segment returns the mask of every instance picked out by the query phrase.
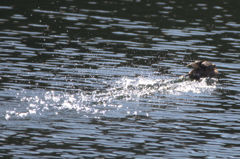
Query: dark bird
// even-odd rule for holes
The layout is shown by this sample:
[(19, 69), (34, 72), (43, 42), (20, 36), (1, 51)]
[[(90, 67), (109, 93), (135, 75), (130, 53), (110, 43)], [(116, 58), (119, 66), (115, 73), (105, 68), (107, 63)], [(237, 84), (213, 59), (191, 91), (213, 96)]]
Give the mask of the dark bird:
[(209, 77), (209, 78), (213, 77), (217, 77), (219, 73), (217, 70), (216, 65), (211, 63), (211, 62), (203, 60), (204, 61), (196, 61), (189, 64), (186, 66), (193, 68), (193, 70), (191, 70), (188, 74), (189, 78), (195, 80), (199, 80), (200, 78)]

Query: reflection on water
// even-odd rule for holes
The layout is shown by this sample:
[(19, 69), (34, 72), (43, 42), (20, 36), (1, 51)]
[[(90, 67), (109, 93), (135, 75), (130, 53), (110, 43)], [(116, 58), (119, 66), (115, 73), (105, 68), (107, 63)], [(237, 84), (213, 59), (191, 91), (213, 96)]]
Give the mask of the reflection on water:
[[(135, 0), (101, 1), (87, 0), (81, 1), (73, 0), (51, 1), (26, 1), (0, 1), (0, 128), (0, 158), (75, 158), (129, 158), (239, 158), (239, 138), (240, 72), (239, 36), (240, 30), (238, 2), (233, 0), (223, 1), (193, 1), (157, 0), (147, 1)], [(194, 60), (208, 60), (216, 64), (221, 75), (220, 79), (203, 79), (199, 81), (192, 81), (179, 78), (190, 70), (185, 65)]]

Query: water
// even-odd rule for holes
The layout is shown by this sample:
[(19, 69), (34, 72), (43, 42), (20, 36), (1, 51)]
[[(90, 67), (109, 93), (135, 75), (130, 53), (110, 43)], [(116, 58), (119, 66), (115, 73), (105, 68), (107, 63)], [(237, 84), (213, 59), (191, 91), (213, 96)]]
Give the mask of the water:
[[(123, 0), (115, 1), (90, 1), (65, 0), (61, 1), (38, 1), (0, 2), (0, 122), (0, 158), (7, 158), (240, 158), (240, 135), (239, 110), (240, 100), (240, 64), (239, 39), (240, 28), (238, 2), (233, 0), (208, 2), (202, 1), (130, 1)], [(219, 79), (203, 79), (199, 81), (184, 80), (179, 77), (190, 71), (185, 65), (192, 60), (208, 60), (216, 64), (221, 75)]]

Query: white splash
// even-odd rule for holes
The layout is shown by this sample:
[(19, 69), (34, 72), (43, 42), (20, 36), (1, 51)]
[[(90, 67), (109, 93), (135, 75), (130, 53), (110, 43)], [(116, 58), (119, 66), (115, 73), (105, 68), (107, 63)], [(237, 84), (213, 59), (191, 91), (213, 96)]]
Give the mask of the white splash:
[[(177, 78), (155, 79), (151, 77), (136, 77), (134, 78), (124, 77), (111, 84), (109, 88), (105, 90), (96, 90), (91, 92), (83, 91), (73, 94), (68, 93), (64, 92), (52, 91), (45, 91), (39, 94), (39, 93), (32, 96), (26, 91), (22, 93), (18, 93), (18, 97), (20, 98), (20, 107), (16, 108), (12, 110), (7, 110), (5, 114), (5, 119), (8, 120), (12, 117), (24, 118), (28, 116), (35, 115), (41, 115), (46, 113), (51, 112), (57, 115), (61, 112), (67, 110), (74, 111), (78, 113), (89, 114), (104, 114), (113, 111), (117, 111), (121, 109), (125, 110), (126, 114), (130, 114), (135, 115), (139, 113), (136, 111), (129, 111), (127, 106), (123, 104), (128, 101), (135, 102), (147, 97), (150, 98), (156, 95), (174, 95), (179, 96), (187, 94), (193, 95), (205, 93), (210, 94), (215, 89), (217, 85), (217, 81), (212, 81), (212, 83), (208, 84), (208, 79), (204, 79), (200, 81), (195, 81), (183, 80), (181, 81)], [(30, 94), (36, 93), (35, 91)]]

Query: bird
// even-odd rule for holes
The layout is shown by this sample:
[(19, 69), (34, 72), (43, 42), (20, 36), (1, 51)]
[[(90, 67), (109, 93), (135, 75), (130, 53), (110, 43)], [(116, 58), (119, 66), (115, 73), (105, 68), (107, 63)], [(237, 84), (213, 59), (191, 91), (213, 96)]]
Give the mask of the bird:
[(193, 70), (191, 70), (188, 74), (189, 78), (193, 80), (200, 80), (200, 78), (204, 78), (209, 77), (209, 78), (216, 77), (220, 74), (219, 73), (216, 67), (216, 65), (208, 61), (204, 60), (199, 60), (195, 61), (187, 65), (189, 67), (193, 68)]

